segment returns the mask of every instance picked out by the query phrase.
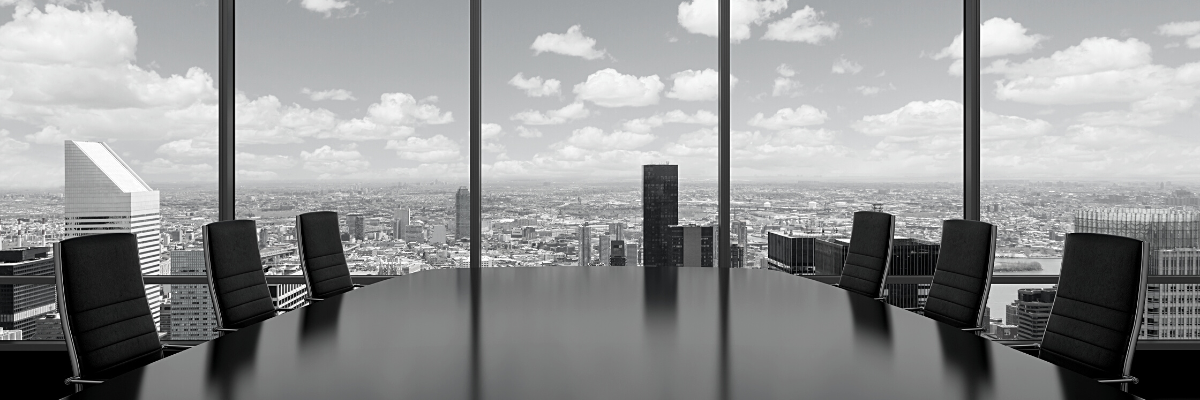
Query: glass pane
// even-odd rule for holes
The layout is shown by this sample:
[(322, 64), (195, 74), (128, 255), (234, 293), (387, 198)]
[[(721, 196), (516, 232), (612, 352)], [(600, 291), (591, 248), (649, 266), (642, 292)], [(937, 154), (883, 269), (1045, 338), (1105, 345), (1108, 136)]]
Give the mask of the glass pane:
[[(733, 22), (733, 74), (741, 79), (733, 92), (731, 113), (734, 240), (746, 248), (744, 266), (811, 275), (839, 275), (851, 231), (854, 212), (876, 210), (896, 216), (896, 249), (891, 275), (932, 275), (943, 219), (962, 218), (962, 78), (948, 73), (939, 60), (953, 51), (944, 49), (961, 31), (962, 2), (909, 1), (877, 2), (852, 1), (764, 2), (754, 15)], [(887, 285), (898, 305), (913, 306), (923, 302), (926, 289), (915, 285)]]
[(716, 150), (717, 44), (714, 39), (716, 18), (695, 20), (692, 13), (716, 16), (716, 2), (687, 3), (631, 1), (507, 1), (486, 1), (484, 10), (483, 65), (485, 139), (484, 172), (484, 228), (488, 235), (484, 266), (615, 265), (667, 265), (712, 266), (716, 221)]
[[(6, 93), (0, 107), (0, 205), (0, 244), (1, 248), (49, 247), (61, 239), (91, 234), (122, 232), (138, 234), (142, 273), (154, 276), (167, 271), (164, 247), (173, 247), (169, 232), (188, 231), (215, 215), (217, 95), (215, 84), (217, 57), (217, 4), (113, 0), (104, 2), (0, 2), (0, 71), (0, 93)], [(164, 290), (158, 285), (146, 286), (155, 320), (161, 319)], [(24, 321), (55, 311), (52, 303), (17, 319)]]
[[(1093, 2), (1069, 2), (989, 1), (982, 4), (982, 189), (983, 219), (996, 224), (1001, 231), (997, 252), (998, 273), (1058, 274), (1066, 233), (1087, 232), (1127, 236), (1146, 241), (1151, 251), (1148, 261), (1151, 275), (1200, 275), (1195, 249), (1200, 247), (1199, 168), (1195, 167), (1195, 149), (1200, 148), (1200, 138), (1193, 129), (1200, 120), (1193, 106), (1200, 90), (1200, 59), (1191, 40), (1200, 22), (1179, 19), (1200, 12), (1200, 4), (1188, 1), (1164, 1), (1147, 8), (1143, 2), (1112, 0), (1099, 7)], [(1150, 285), (1141, 339), (1196, 338), (1200, 333), (1200, 298), (1195, 296), (1194, 285)]]
[[(468, 184), (469, 128), (469, 2), (305, 2), (238, 2), (237, 7), (237, 217), (257, 220), (263, 253), (295, 253), (295, 219), (298, 214), (315, 211), (337, 211), (346, 259), (353, 274), (397, 275), (432, 268), (467, 266), (469, 245), (458, 240), (468, 236), (469, 206), (458, 190)], [(299, 273), (288, 260), (271, 272), (278, 274)]]

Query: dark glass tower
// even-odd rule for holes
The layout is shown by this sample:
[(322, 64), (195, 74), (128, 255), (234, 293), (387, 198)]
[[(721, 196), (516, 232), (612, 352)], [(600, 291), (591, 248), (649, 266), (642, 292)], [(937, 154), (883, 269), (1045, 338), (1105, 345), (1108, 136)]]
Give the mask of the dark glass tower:
[(459, 188), (456, 194), (455, 216), (456, 220), (455, 228), (455, 239), (469, 239), (471, 234), (470, 208), (471, 204), (470, 190), (464, 186)]
[(671, 251), (669, 239), (669, 227), (678, 224), (678, 165), (644, 165), (643, 184), (643, 266), (664, 266), (671, 265)]

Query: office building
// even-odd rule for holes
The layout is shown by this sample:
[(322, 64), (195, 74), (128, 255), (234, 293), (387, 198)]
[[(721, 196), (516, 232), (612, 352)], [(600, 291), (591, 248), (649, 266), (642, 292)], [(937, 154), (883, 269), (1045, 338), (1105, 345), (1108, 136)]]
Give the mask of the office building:
[[(37, 334), (37, 320), (57, 310), (55, 285), (7, 284), (0, 284), (0, 328), (22, 331), (27, 339)], [(0, 276), (52, 276), (56, 270), (50, 247), (37, 247), (35, 248), (17, 248), (0, 251)]]
[(794, 274), (812, 275), (817, 273), (815, 258), (816, 254), (815, 247), (818, 240), (816, 236), (804, 235), (794, 235), (777, 231), (767, 232), (768, 252), (767, 262), (768, 268)]
[[(170, 290), (170, 318), (169, 326), (170, 340), (210, 340), (216, 338), (217, 334), (212, 329), (218, 326), (208, 286), (204, 284), (172, 284)], [(169, 253), (171, 261), (171, 275), (205, 275), (206, 269), (204, 254), (203, 250), (176, 250)]]
[(578, 240), (579, 242), (577, 252), (579, 258), (578, 263), (579, 266), (586, 266), (590, 264), (592, 256), (591, 239), (591, 227), (587, 226), (586, 223), (577, 229)]
[(738, 254), (734, 254), (731, 260), (731, 267), (733, 264), (744, 266), (744, 254), (748, 244), (748, 227), (746, 221), (731, 221), (731, 237), (734, 241), (734, 242), (742, 251)]
[(660, 266), (673, 265), (671, 258), (672, 250), (669, 241), (669, 228), (678, 224), (678, 165), (643, 165), (643, 215), (642, 264), (646, 266)]
[(392, 229), (392, 237), (397, 240), (404, 240), (406, 229), (411, 223), (410, 209), (398, 209), (394, 211)]
[(538, 237), (538, 235), (536, 227), (530, 226), (524, 226), (522, 229), (522, 239), (529, 241), (536, 240)]
[(353, 241), (361, 241), (365, 239), (365, 217), (361, 214), (348, 214), (345, 219), (346, 229)]
[(614, 266), (626, 266), (627, 259), (626, 258), (626, 248), (624, 240), (613, 240), (610, 242), (609, 259), (609, 265)]
[(401, 240), (407, 242), (426, 243), (426, 228), (423, 224), (417, 223), (415, 224), (409, 224), (405, 226), (401, 236), (400, 235)]
[[(934, 274), (941, 244), (918, 239), (906, 238), (893, 238), (892, 259), (889, 269), (889, 276), (929, 276)], [(928, 298), (930, 284), (885, 284), (885, 291), (889, 304), (906, 308), (923, 306)]]
[(714, 229), (710, 226), (684, 225), (669, 226), (668, 235), (668, 242), (670, 246), (670, 266), (683, 267), (714, 267)]
[(0, 327), (0, 340), (23, 340), (23, 334), (22, 330), (8, 330)]
[(439, 223), (434, 225), (430, 228), (430, 232), (428, 242), (434, 244), (443, 244), (447, 243), (447, 230), (445, 225)]
[(600, 254), (599, 261), (600, 265), (606, 266), (610, 265), (611, 249), (611, 236), (607, 235), (600, 235), (598, 243), (598, 249)]
[(608, 232), (610, 236), (612, 236), (613, 240), (625, 240), (624, 233), (624, 229), (626, 228), (625, 223), (621, 222), (608, 223)]
[(1018, 338), (1022, 340), (1041, 340), (1046, 328), (1046, 323), (1049, 318), (1057, 288), (1048, 288), (1042, 289), (1032, 288), (1018, 289), (1018, 298), (1011, 304), (1014, 321), (1008, 323), (1018, 326)]
[(640, 251), (641, 245), (637, 242), (625, 241), (625, 263), (629, 266), (642, 266), (642, 260)]
[[(157, 275), (161, 274), (160, 209), (160, 193), (150, 188), (106, 143), (67, 140), (65, 144), (64, 227), (64, 239), (100, 233), (134, 233), (137, 237), (142, 275)], [(156, 327), (160, 322), (160, 308), (163, 301), (160, 285), (146, 285), (147, 296)]]
[(744, 268), (744, 257), (745, 249), (740, 246), (741, 245), (733, 244), (730, 246), (731, 254), (731, 261), (730, 268)]
[(62, 327), (62, 321), (58, 313), (49, 313), (36, 320), (36, 332), (30, 340), (64, 340), (64, 335)]
[[(767, 264), (769, 268), (794, 274), (811, 275), (840, 275), (846, 256), (850, 241), (844, 238), (824, 239), (809, 235), (793, 235), (780, 232), (768, 232), (768, 255)], [(940, 247), (938, 243), (918, 239), (904, 238), (894, 238), (889, 276), (917, 276), (932, 275), (935, 269)], [(886, 284), (885, 289), (889, 303), (901, 307), (916, 307), (923, 305), (928, 296), (929, 284)]]
[[(459, 188), (455, 196), (455, 240), (466, 239), (470, 240), (471, 230), (471, 197), (470, 190), (464, 186)], [(444, 242), (444, 238), (439, 241)]]
[[(1165, 209), (1145, 209), (1108, 208), (1077, 211), (1074, 220), (1075, 232), (1088, 233), (1098, 233), (1123, 236), (1145, 241), (1149, 250), (1148, 265), (1150, 275), (1176, 275), (1189, 270), (1190, 258), (1188, 249), (1200, 248), (1200, 212)], [(1200, 311), (1200, 297), (1193, 295), (1196, 285), (1186, 284), (1155, 284), (1147, 286), (1146, 307), (1139, 337), (1146, 339), (1176, 339), (1189, 336), (1195, 338), (1198, 332), (1195, 317)], [(1164, 250), (1182, 250), (1178, 252), (1164, 252)], [(1170, 304), (1170, 306), (1157, 306), (1160, 304)], [(1162, 262), (1170, 262), (1168, 267)]]

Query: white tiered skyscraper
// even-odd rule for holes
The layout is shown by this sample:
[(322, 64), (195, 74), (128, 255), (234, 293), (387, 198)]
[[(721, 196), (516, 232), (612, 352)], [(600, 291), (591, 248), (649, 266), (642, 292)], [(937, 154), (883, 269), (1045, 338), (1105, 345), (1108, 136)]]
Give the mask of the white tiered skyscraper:
[[(160, 193), (152, 189), (105, 143), (97, 142), (65, 141), (65, 183), (64, 192), (65, 226), (64, 238), (106, 233), (134, 233), (137, 237), (143, 275), (159, 275), (161, 254), (160, 237)], [(159, 326), (160, 307), (163, 299), (159, 285), (147, 285), (147, 295), (155, 321), (155, 326)]]

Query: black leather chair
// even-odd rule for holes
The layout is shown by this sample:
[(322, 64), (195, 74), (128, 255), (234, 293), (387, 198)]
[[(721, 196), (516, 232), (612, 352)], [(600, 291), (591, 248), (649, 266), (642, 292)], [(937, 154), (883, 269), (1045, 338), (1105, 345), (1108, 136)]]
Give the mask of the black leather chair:
[(136, 236), (128, 232), (85, 236), (68, 239), (54, 245), (58, 310), (62, 316), (62, 326), (74, 375), (64, 381), (67, 385), (94, 384), (160, 359), (164, 356), (164, 348), (187, 350), (188, 346), (163, 345), (160, 340), (148, 302), (143, 280)]
[(839, 282), (834, 285), (849, 291), (881, 300), (885, 281), (891, 260), (895, 221), (893, 215), (881, 212), (859, 211), (854, 214), (851, 239)]
[(218, 332), (230, 332), (263, 321), (289, 309), (278, 308), (274, 305), (265, 276), (257, 241), (256, 222), (249, 220), (234, 220), (206, 224), (203, 229), (205, 262), (210, 294), (216, 315), (217, 327), (213, 329)]
[(1148, 249), (1143, 241), (1125, 237), (1090, 233), (1073, 233), (1066, 236), (1064, 253), (1057, 294), (1047, 321), (1045, 334), (1039, 343), (1012, 346), (1032, 350), (1040, 358), (1105, 383), (1120, 383), (1124, 389), (1127, 383), (1138, 383), (1137, 379), (1129, 375), (1146, 296), (1147, 263)]
[(349, 291), (362, 286), (352, 283), (341, 244), (337, 212), (323, 211), (313, 212), (298, 215), (296, 221), (296, 231), (301, 263), (309, 295), (307, 299), (317, 301)]
[(926, 305), (909, 310), (917, 311), (930, 318), (967, 331), (982, 331), (984, 310), (993, 272), (997, 229), (990, 223), (957, 219), (944, 221), (939, 254)]

